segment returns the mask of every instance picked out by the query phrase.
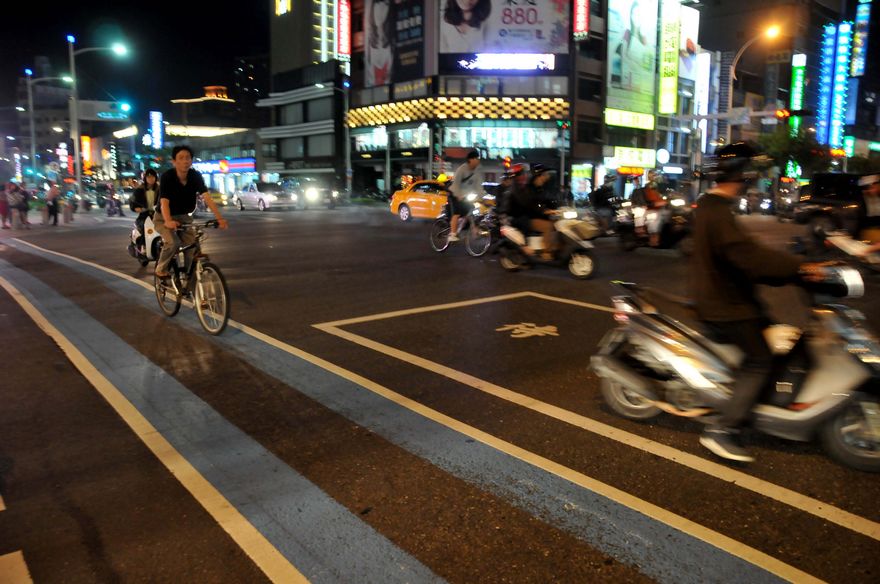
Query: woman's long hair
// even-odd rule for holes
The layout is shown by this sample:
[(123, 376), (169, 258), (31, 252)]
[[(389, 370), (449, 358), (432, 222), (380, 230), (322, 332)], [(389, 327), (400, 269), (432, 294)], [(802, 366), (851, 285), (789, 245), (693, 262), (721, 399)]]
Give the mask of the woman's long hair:
[(158, 188), (158, 174), (154, 169), (150, 168), (144, 172), (142, 188), (146, 191), (150, 188), (147, 182), (147, 176), (153, 176), (156, 180), (156, 184), (155, 182), (154, 188)]
[[(369, 22), (370, 46), (375, 49), (388, 47), (391, 43), (393, 31), (393, 6), (389, 0), (373, 0), (370, 6)], [(381, 26), (382, 35), (384, 39), (381, 45), (379, 44), (380, 28), (375, 21), (374, 7), (380, 3), (384, 3), (388, 5), (388, 10), (385, 20)]]
[(465, 24), (478, 29), (484, 21), (488, 18), (491, 12), (491, 0), (479, 0), (472, 11), (471, 20), (465, 21), (463, 12), (458, 5), (457, 0), (447, 0), (446, 6), (444, 10), (444, 21), (453, 26), (457, 26)]

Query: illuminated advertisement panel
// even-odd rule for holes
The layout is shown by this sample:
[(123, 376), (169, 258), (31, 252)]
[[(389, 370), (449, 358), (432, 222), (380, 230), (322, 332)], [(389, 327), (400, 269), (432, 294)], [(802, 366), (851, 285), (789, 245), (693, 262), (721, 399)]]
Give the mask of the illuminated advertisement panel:
[[(805, 81), (805, 74), (807, 58), (805, 54), (796, 54), (792, 55), (792, 72), (790, 92), (790, 110), (799, 110), (803, 109), (803, 104)], [(801, 122), (801, 116), (792, 116), (790, 119), (790, 131), (792, 136), (797, 136)]]
[(816, 139), (821, 145), (828, 142), (830, 112), (831, 108), (831, 95), (833, 83), (833, 78), (836, 32), (836, 25), (828, 24), (823, 29), (822, 45), (820, 55), (820, 71), (816, 131)]
[(588, 39), (589, 28), (590, 0), (574, 0), (573, 39), (577, 41)]
[(679, 77), (693, 81), (696, 79), (696, 59), (697, 55), (700, 17), (700, 13), (697, 9), (687, 6), (680, 6), (679, 18), (680, 26), (679, 60), (678, 73)]
[(292, 0), (275, 0), (275, 12), (276, 16), (280, 16), (291, 12), (291, 4)]
[[(615, 110), (629, 111), (653, 116), (655, 97), (655, 64), (657, 28), (657, 0), (609, 0), (608, 5), (607, 36), (608, 58), (609, 64), (607, 68), (607, 107)], [(606, 123), (613, 123), (606, 118)]]
[(160, 149), (163, 147), (164, 141), (164, 131), (163, 116), (160, 111), (149, 111), (150, 127), (149, 131), (153, 148)]
[[(695, 110), (698, 115), (707, 115), (709, 111), (711, 76), (711, 53), (708, 52), (698, 53), (696, 60), (695, 101)], [(701, 130), (701, 152), (706, 152), (708, 138), (707, 134), (708, 126), (708, 121), (703, 119), (698, 122), (698, 126)]]
[(424, 77), (424, 0), (364, 0), (364, 54), (365, 64), (364, 87), (373, 87)]
[(850, 70), (850, 76), (855, 77), (864, 75), (865, 71), (865, 57), (867, 49), (869, 24), (871, 9), (871, 0), (860, 0), (860, 4), (857, 6), (855, 20), (852, 49), (852, 58)]
[(337, 0), (336, 5), (337, 14), (336, 15), (337, 32), (336, 37), (336, 50), (337, 58), (342, 61), (350, 61), (351, 55), (351, 7), (350, 0)]
[(604, 118), (605, 123), (609, 125), (634, 128), (638, 129), (653, 130), (655, 126), (655, 119), (653, 115), (640, 113), (629, 111), (606, 108)]
[(833, 84), (830, 113), (828, 144), (834, 148), (838, 148), (842, 145), (844, 130), (848, 90), (848, 82), (847, 77), (849, 73), (852, 41), (852, 23), (845, 22), (838, 25), (833, 78)]
[[(535, 54), (554, 53), (568, 53), (571, 2), (567, 0), (516, 1), (512, 0), (472, 0), (468, 3), (457, 0), (443, 0), (437, 3), (439, 7), (439, 54), (485, 53), (531, 53)], [(463, 11), (461, 4), (469, 4), (473, 6), (470, 12)]]
[(91, 151), (91, 137), (87, 135), (83, 135), (80, 137), (81, 141), (81, 156), (85, 166), (89, 166), (92, 160)]
[(658, 113), (676, 113), (677, 108), (679, 51), (680, 39), (679, 14), (679, 0), (662, 0), (661, 10), (660, 52)]

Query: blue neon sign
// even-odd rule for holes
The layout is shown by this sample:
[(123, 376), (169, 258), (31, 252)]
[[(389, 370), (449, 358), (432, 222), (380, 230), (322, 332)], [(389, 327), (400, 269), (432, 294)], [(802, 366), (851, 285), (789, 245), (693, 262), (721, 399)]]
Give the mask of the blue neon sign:
[(836, 25), (830, 24), (823, 28), (822, 48), (820, 54), (820, 71), (816, 135), (817, 141), (822, 144), (828, 143), (829, 122), (831, 107), (831, 98), (833, 83), (833, 75), (836, 34)]
[(831, 101), (831, 111), (828, 144), (833, 148), (840, 148), (843, 143), (845, 121), (847, 106), (848, 80), (852, 43), (852, 22), (844, 22), (837, 26), (837, 46), (835, 56), (833, 94)]

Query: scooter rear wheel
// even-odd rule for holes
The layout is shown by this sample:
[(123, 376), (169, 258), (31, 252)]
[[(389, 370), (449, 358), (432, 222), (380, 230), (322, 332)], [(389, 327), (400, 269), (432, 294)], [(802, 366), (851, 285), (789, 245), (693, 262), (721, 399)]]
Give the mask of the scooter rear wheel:
[(622, 384), (603, 377), (600, 381), (600, 390), (608, 406), (616, 413), (626, 418), (636, 420), (649, 420), (663, 412), (650, 401), (636, 393), (626, 388)]
[(880, 438), (876, 429), (876, 421), (873, 425), (868, 416), (880, 416), (880, 398), (858, 393), (852, 403), (843, 411), (821, 428), (821, 437), (824, 448), (833, 459), (848, 467), (867, 472), (880, 472)]
[(587, 251), (582, 251), (578, 250), (573, 252), (569, 258), (568, 267), (570, 274), (578, 279), (589, 279), (595, 274), (598, 264), (597, 260), (593, 254)]

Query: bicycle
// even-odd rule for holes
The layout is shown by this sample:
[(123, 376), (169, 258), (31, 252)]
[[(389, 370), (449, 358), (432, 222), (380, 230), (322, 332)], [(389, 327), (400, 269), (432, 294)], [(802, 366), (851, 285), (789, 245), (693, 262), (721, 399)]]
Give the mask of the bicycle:
[[(209, 257), (201, 252), (201, 243), (206, 236), (205, 229), (210, 227), (217, 228), (220, 223), (216, 220), (210, 220), (202, 223), (183, 224), (178, 230), (195, 229), (196, 238), (193, 243), (180, 248), (169, 264), (170, 277), (161, 278), (154, 275), (154, 288), (159, 305), (164, 314), (169, 317), (176, 316), (184, 299), (192, 300), (200, 322), (205, 331), (213, 335), (218, 335), (224, 330), (229, 320), (230, 312), (228, 287), (219, 267), (209, 261)], [(186, 252), (192, 250), (191, 259), (187, 265)]]
[[(476, 205), (469, 213), (460, 216), (456, 231), (457, 236), (464, 232), (464, 240), (467, 253), (474, 257), (478, 257), (486, 253), (493, 241), (492, 226), (494, 219), (494, 213), (485, 200)], [(433, 223), (430, 239), (433, 250), (439, 252), (443, 252), (448, 248), (450, 231), (449, 211), (448, 204), (443, 212)], [(468, 196), (468, 202), (476, 203), (476, 196), (472, 199)], [(483, 211), (481, 207), (485, 207), (489, 210)]]

